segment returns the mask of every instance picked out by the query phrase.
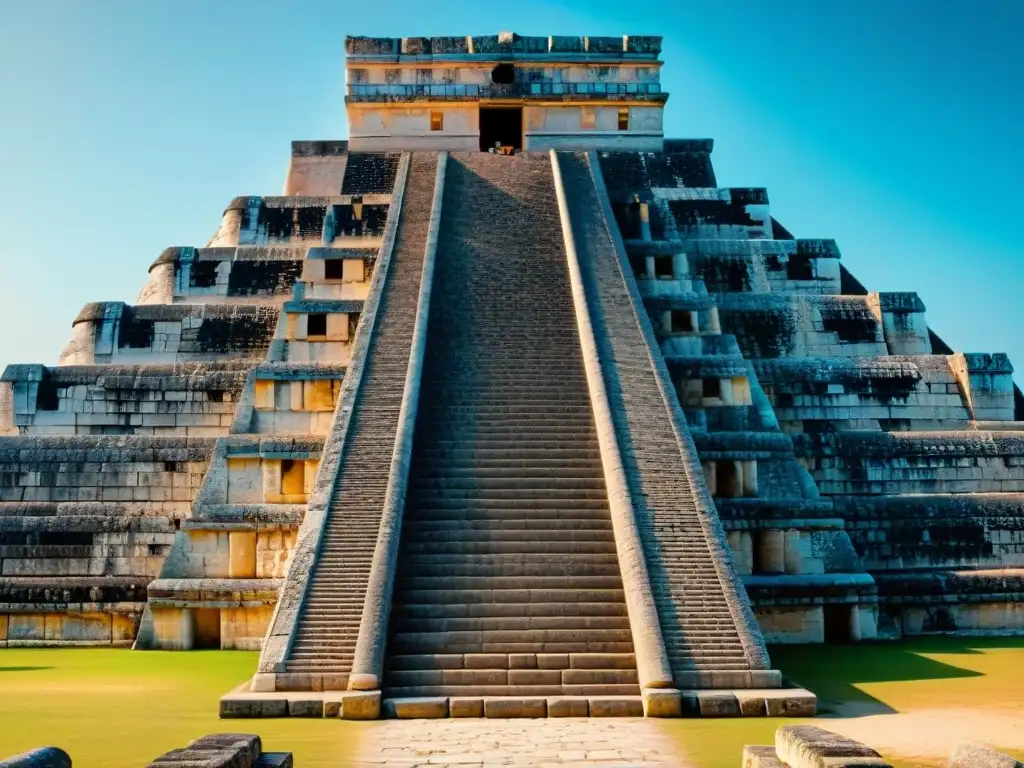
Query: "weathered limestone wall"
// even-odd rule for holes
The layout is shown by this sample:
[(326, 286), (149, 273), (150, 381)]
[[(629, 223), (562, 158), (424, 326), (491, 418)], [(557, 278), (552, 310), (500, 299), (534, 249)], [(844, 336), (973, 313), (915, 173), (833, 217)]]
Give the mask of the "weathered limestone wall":
[(87, 304), (73, 323), (72, 340), (61, 355), (60, 365), (135, 364), (169, 364), (219, 359), (263, 359), (278, 318), (278, 309), (267, 306), (235, 305), (159, 305), (130, 306), (120, 302)]
[(292, 142), (292, 152), (283, 192), (284, 196), (333, 196), (341, 192), (349, 157), (347, 140), (324, 142)]
[(1019, 569), (979, 570), (955, 570), (936, 569), (922, 572), (882, 572), (876, 575), (884, 618), (893, 624), (894, 632), (904, 635), (941, 634), (997, 635), (1024, 634), (1024, 580)]
[(884, 356), (888, 354), (882, 324), (865, 297), (774, 294), (723, 294), (718, 296), (718, 310), (723, 331), (735, 335), (746, 358)]
[(871, 331), (872, 351), (886, 352), (880, 312), (863, 297), (848, 302), (835, 296), (841, 285), (838, 250), (833, 241), (768, 240), (776, 230), (763, 190), (726, 190), (713, 188), (713, 175), (702, 168), (699, 154), (665, 152), (663, 156), (602, 155), (617, 220), (625, 238), (631, 265), (700, 456), (705, 477), (721, 514), (737, 568), (742, 576), (762, 633), (769, 642), (811, 642), (873, 638), (877, 631), (877, 592), (871, 576), (865, 574), (842, 522), (826, 500), (820, 500), (809, 473), (800, 465), (759, 382), (758, 370), (742, 355), (747, 351), (728, 330), (725, 306), (756, 311), (776, 307), (780, 328), (767, 327), (762, 316), (750, 321), (751, 332), (776, 337), (787, 332), (806, 347), (836, 344), (848, 315), (857, 315)]
[[(627, 242), (636, 239), (659, 241), (722, 239), (728, 240), (771, 239), (771, 219), (768, 209), (768, 198), (766, 190), (759, 188), (721, 188), (653, 187), (638, 201), (633, 199), (637, 191), (625, 199), (614, 199), (617, 219)], [(645, 236), (645, 228), (640, 226), (642, 221), (633, 208), (638, 202), (649, 202), (649, 236)]]
[(1024, 492), (1024, 434), (1013, 432), (984, 432), (892, 433), (864, 431), (794, 435), (794, 443), (798, 455), (811, 473), (823, 495), (855, 495), (870, 494)]
[[(634, 245), (634, 250), (653, 266), (658, 265), (647, 277), (659, 280), (665, 280), (664, 270), (657, 267), (674, 257), (681, 260), (675, 270), (683, 276), (702, 281), (710, 293), (730, 293), (743, 292), (829, 295), (840, 293), (839, 252), (832, 240), (748, 240), (688, 239), (684, 247), (675, 241), (656, 240)], [(635, 272), (642, 274), (644, 265), (638, 261), (634, 265)]]
[(871, 496), (841, 496), (831, 499), (836, 513), (847, 521), (846, 527), (867, 568), (872, 571), (928, 568), (932, 567), (965, 569), (976, 568), (1024, 567), (1024, 496), (1014, 493), (932, 493), (928, 494)]
[(160, 270), (169, 269), (171, 276), (168, 297), (162, 301), (149, 303), (201, 303), (232, 304), (279, 303), (290, 294), (294, 284), (302, 272), (309, 247), (284, 245), (280, 246), (226, 246), (199, 248), (179, 247), (165, 249), (150, 269), (150, 283), (167, 280)]
[(0, 437), (0, 630), (0, 643), (15, 644), (131, 644), (145, 601), (145, 586), (159, 571), (205, 471), (214, 440), (195, 438), (121, 437)]
[[(210, 438), (151, 437), (138, 436), (68, 437), (41, 437), (0, 437), (0, 502), (143, 502), (151, 510), (155, 504), (188, 504), (203, 477), (214, 441)], [(172, 505), (171, 517), (181, 517)]]
[(754, 366), (784, 430), (791, 433), (866, 429), (893, 431), (950, 430), (966, 429), (972, 418), (964, 402), (963, 393), (946, 356), (931, 355), (843, 358), (781, 358), (755, 361)]
[(318, 363), (313, 365), (298, 365), (266, 364), (255, 371), (253, 391), (249, 393), (250, 421), (243, 429), (241, 424), (233, 431), (277, 435), (326, 435), (331, 423), (345, 371), (345, 366)]
[(660, 151), (663, 143), (663, 109), (661, 105), (632, 105), (623, 108), (627, 111), (628, 129), (619, 129), (620, 106), (585, 106), (529, 106), (524, 109), (524, 149), (528, 151), (561, 150), (600, 150), (651, 152)]
[(528, 150), (605, 148), (659, 151), (662, 139), (662, 108), (667, 96), (660, 87), (660, 41), (656, 38), (531, 38), (505, 33), (492, 36), (465, 38), (350, 38), (347, 44), (347, 103), (352, 149), (368, 151), (390, 149), (476, 151), (480, 144), (479, 109), (493, 106), (522, 108), (522, 147)]
[(235, 362), (172, 365), (130, 366), (50, 366), (9, 365), (0, 379), (0, 388), (10, 395), (0, 401), (9, 404), (10, 410), (0, 414), (0, 433), (94, 435), (109, 434), (211, 436), (226, 434), (233, 418), (238, 398), (251, 364)]

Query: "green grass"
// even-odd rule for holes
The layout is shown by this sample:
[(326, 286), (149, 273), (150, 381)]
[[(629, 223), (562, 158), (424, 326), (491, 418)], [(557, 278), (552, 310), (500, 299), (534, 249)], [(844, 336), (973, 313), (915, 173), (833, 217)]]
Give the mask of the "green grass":
[[(938, 638), (900, 643), (839, 647), (809, 646), (781, 646), (772, 649), (772, 661), (790, 680), (817, 693), (823, 715), (904, 713), (924, 710), (975, 708), (1007, 714), (1024, 714), (1024, 638), (976, 639)], [(697, 768), (735, 768), (743, 744), (773, 744), (775, 729), (783, 724), (809, 721), (755, 718), (720, 720), (674, 720), (663, 723)], [(900, 760), (898, 756), (886, 754), (898, 768), (915, 768), (938, 765), (945, 761)], [(1007, 745), (996, 745), (1022, 759), (1024, 750)], [(828, 720), (819, 720), (815, 724), (828, 729)]]
[(0, 758), (43, 745), (59, 746), (71, 754), (76, 768), (138, 768), (162, 753), (208, 733), (234, 731), (260, 733), (267, 750), (292, 751), (302, 767), (346, 765), (360, 733), (373, 725), (339, 720), (268, 719), (262, 720), (219, 720), (218, 698), (251, 675), (259, 655), (254, 652), (203, 651), (187, 652), (140, 652), (101, 648), (61, 649), (0, 649)]
[[(161, 753), (207, 733), (230, 730), (260, 733), (267, 748), (294, 751), (299, 767), (345, 766), (354, 755), (360, 736), (375, 725), (334, 720), (218, 720), (218, 697), (249, 677), (256, 663), (256, 653), (209, 651), (176, 653), (94, 649), (0, 649), (0, 758), (48, 743), (62, 747), (74, 757), (76, 767), (137, 768)], [(773, 661), (788, 677), (819, 694), (824, 710), (843, 715), (854, 708), (861, 714), (920, 711), (947, 708), (975, 708), (1006, 713), (1024, 713), (1024, 639), (965, 640), (938, 639), (891, 645), (781, 647), (773, 649)], [(694, 768), (736, 768), (743, 744), (770, 744), (781, 719), (665, 720), (661, 725), (675, 737)], [(898, 768), (932, 767), (940, 762), (897, 760)], [(1021, 759), (1024, 749), (1002, 747)]]

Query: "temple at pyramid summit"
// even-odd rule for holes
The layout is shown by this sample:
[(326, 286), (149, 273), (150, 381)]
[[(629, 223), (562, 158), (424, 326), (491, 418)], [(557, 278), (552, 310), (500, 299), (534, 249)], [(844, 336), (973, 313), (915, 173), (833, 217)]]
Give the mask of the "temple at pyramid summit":
[(340, 715), (344, 717), (791, 715), (814, 713), (817, 700), (774, 669), (765, 644), (880, 641), (932, 633), (1024, 634), (1024, 402), (1004, 354), (955, 352), (929, 324), (917, 294), (872, 291), (857, 281), (834, 240), (796, 238), (761, 188), (720, 187), (711, 162), (712, 140), (665, 138), (660, 37), (532, 37), (504, 33), (475, 37), (347, 38), (347, 140), (294, 141), (282, 195), (232, 199), (206, 245), (172, 246), (157, 256), (136, 302), (92, 302), (76, 313), (59, 365), (8, 365), (0, 381), (0, 646), (107, 644), (141, 649), (259, 649), (258, 668), (249, 683), (221, 700), (222, 716)]

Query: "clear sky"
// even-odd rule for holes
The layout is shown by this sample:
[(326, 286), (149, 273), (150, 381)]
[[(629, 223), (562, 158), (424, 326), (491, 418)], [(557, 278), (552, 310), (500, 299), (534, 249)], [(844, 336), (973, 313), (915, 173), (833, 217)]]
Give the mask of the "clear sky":
[(0, 366), (14, 362), (54, 363), (81, 305), (92, 300), (134, 300), (152, 261), (166, 245), (203, 245), (216, 228), (225, 203), (239, 194), (281, 194), (292, 139), (344, 138), (343, 39), (347, 33), (384, 36), (490, 34), (507, 28), (522, 34), (657, 34), (665, 37), (666, 136), (715, 139), (714, 163), (722, 186), (767, 186), (774, 216), (799, 237), (835, 237), (847, 266), (870, 290), (917, 290), (928, 308), (928, 322), (952, 347), (966, 351), (1007, 351), (1024, 376), (1024, 231), (1024, 3), (1019, 0), (688, 0), (409, 1), (389, 0), (0, 0)]

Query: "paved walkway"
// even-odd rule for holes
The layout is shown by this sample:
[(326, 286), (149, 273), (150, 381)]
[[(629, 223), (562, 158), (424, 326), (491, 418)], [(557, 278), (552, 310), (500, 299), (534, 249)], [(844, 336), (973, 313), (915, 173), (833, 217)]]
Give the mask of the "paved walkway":
[(685, 766), (672, 742), (653, 722), (638, 718), (546, 718), (533, 720), (498, 719), (387, 720), (379, 722), (365, 735), (358, 765), (368, 768), (489, 768), (501, 766), (534, 766), (538, 768), (581, 768), (586, 765), (607, 768), (643, 768)]

